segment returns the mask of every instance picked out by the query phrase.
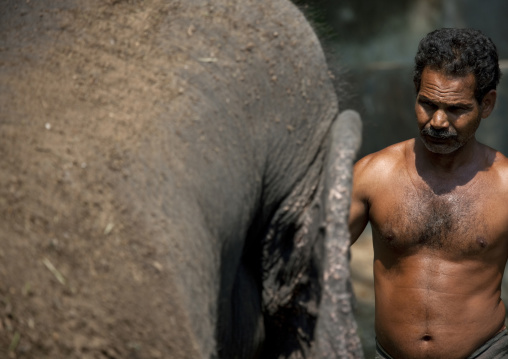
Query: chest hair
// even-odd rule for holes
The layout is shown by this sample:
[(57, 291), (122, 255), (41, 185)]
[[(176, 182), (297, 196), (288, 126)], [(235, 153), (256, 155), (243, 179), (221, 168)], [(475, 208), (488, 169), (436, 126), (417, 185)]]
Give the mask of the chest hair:
[(394, 248), (405, 249), (409, 247), (416, 249), (422, 247), (450, 251), (462, 250), (467, 252), (485, 247), (486, 243), (484, 234), (485, 230), (485, 224), (480, 218), (475, 200), (469, 191), (456, 191), (439, 195), (426, 188), (408, 188), (403, 194), (383, 226), (381, 232), (382, 239)]

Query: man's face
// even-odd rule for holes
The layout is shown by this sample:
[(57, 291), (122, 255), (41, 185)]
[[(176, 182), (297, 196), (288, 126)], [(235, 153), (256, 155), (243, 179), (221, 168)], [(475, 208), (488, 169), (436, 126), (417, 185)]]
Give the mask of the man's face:
[(453, 77), (443, 72), (425, 68), (421, 78), (421, 86), (416, 100), (415, 109), (421, 139), (429, 151), (440, 154), (449, 154), (460, 148), (473, 138), (482, 118), (482, 109), (474, 97), (475, 85), (475, 78), (473, 74), (460, 77)]

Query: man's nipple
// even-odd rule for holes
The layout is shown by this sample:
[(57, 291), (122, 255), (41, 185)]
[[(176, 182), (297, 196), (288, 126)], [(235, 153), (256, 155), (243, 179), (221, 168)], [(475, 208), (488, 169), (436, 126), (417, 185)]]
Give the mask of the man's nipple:
[(388, 230), (384, 235), (384, 239), (389, 242), (393, 241), (395, 239), (395, 235), (393, 231), (392, 230)]
[(478, 236), (477, 238), (476, 236), (476, 241), (479, 245), (480, 247), (484, 248), (486, 247), (488, 243), (486, 239), (484, 237)]

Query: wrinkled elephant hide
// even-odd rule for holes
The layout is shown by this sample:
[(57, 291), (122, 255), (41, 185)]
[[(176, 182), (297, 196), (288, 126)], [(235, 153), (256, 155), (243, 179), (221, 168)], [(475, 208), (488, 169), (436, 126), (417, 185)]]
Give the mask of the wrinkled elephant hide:
[(348, 282), (345, 220), (351, 161), (359, 135), (355, 122), (338, 122), (338, 102), (319, 41), (300, 11), (288, 1), (226, 0), (4, 0), (0, 7), (0, 358), (300, 358), (361, 357), (350, 311), (351, 293)]

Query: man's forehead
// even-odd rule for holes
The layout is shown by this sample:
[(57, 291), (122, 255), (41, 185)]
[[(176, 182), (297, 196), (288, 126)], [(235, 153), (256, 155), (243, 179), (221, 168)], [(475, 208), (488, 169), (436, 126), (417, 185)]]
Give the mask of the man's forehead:
[(422, 74), (421, 83), (419, 94), (426, 97), (431, 97), (460, 98), (461, 100), (474, 99), (474, 95), (476, 82), (474, 75), (470, 73), (461, 76), (457, 75), (451, 75), (446, 73), (442, 70), (436, 70), (429, 68), (425, 68)]

